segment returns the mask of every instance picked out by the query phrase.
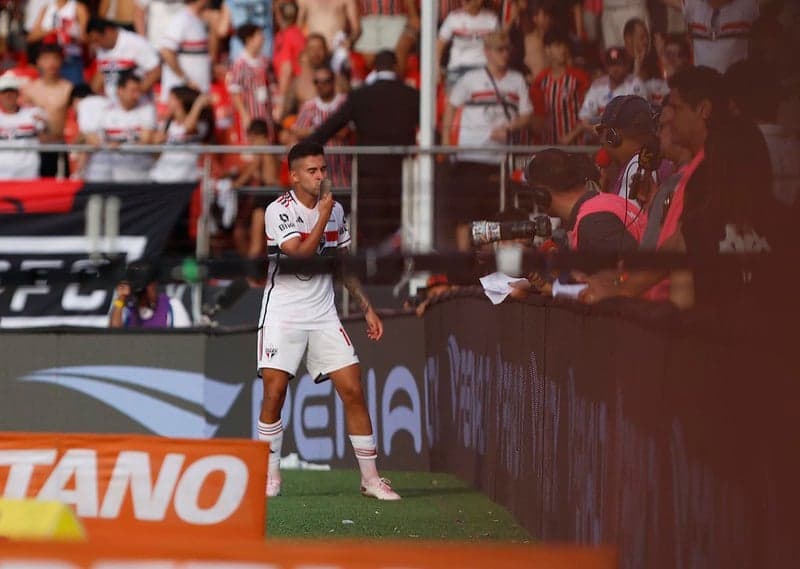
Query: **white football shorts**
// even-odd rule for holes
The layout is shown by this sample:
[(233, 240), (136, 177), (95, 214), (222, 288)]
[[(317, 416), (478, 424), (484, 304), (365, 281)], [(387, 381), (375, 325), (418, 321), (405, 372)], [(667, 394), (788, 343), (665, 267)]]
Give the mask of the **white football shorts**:
[(294, 377), (305, 353), (306, 355), (306, 366), (311, 377), (316, 380), (321, 380), (333, 372), (359, 362), (353, 344), (341, 323), (337, 321), (328, 328), (313, 330), (294, 329), (268, 325), (258, 331), (257, 364), (258, 369), (266, 368), (282, 370)]

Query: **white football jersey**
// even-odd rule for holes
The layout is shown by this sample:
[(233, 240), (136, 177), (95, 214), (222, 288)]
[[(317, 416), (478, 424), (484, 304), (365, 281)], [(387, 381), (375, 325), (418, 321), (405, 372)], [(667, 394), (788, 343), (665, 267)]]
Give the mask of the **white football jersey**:
[[(22, 147), (36, 147), (39, 143), (38, 136), (46, 127), (46, 116), (43, 110), (37, 107), (22, 107), (15, 113), (6, 113), (0, 110), (0, 142)], [(34, 179), (39, 177), (40, 158), (36, 150), (0, 151), (0, 179)]]
[[(504, 76), (493, 83), (486, 69), (475, 69), (463, 75), (454, 86), (450, 94), (449, 101), (453, 107), (463, 108), (459, 127), (458, 144), (464, 146), (479, 146), (492, 147), (501, 144), (491, 139), (491, 133), (494, 128), (510, 123), (508, 116), (513, 118), (531, 113), (533, 109), (530, 99), (528, 86), (522, 74), (509, 69)], [(461, 152), (457, 158), (462, 161), (499, 164), (503, 157), (497, 153)], [(498, 95), (498, 90), (502, 99)]]
[(448, 69), (455, 69), (461, 67), (474, 67), (481, 66), (486, 64), (483, 41), (485, 36), (499, 28), (499, 21), (495, 13), (488, 10), (482, 10), (476, 16), (472, 16), (463, 10), (458, 9), (452, 12), (446, 17), (440, 28), (438, 38), (448, 42), (452, 40)]
[[(209, 36), (206, 23), (188, 8), (185, 8), (171, 19), (168, 27), (160, 43), (160, 47), (173, 51), (177, 54), (178, 65), (185, 74), (187, 79), (195, 83), (202, 92), (208, 92), (211, 84), (211, 62), (209, 54)], [(162, 78), (161, 101), (167, 102), (171, 88), (185, 83), (168, 65), (164, 64), (162, 68)]]
[(631, 73), (622, 83), (612, 90), (610, 85), (609, 76), (605, 75), (595, 80), (592, 84), (584, 99), (583, 104), (579, 113), (579, 119), (588, 121), (591, 124), (598, 124), (606, 107), (611, 100), (617, 96), (630, 95), (636, 95), (648, 99), (648, 93), (647, 89), (643, 82)]
[[(138, 144), (142, 131), (155, 130), (156, 124), (156, 113), (154, 105), (149, 103), (138, 105), (129, 111), (119, 106), (114, 106), (107, 111), (101, 123), (104, 141), (122, 144)], [(146, 180), (153, 161), (151, 154), (111, 153), (112, 179), (118, 182), (134, 182)]]
[[(283, 243), (294, 238), (306, 239), (319, 218), (318, 208), (310, 209), (298, 202), (293, 190), (284, 194), (268, 206), (265, 213), (265, 227), (270, 260), (259, 322), (259, 327), (278, 325), (285, 327), (310, 330), (323, 329), (339, 321), (335, 307), (332, 276), (328, 274), (309, 275), (305, 274), (282, 274), (276, 262), (283, 255), (280, 248)], [(317, 255), (324, 256), (336, 253), (337, 248), (348, 246), (350, 239), (342, 206), (336, 202), (317, 249)]]
[[(103, 120), (109, 110), (114, 106), (109, 97), (92, 95), (85, 98), (78, 102), (76, 111), (79, 133), (84, 134), (95, 134), (103, 137)], [(90, 153), (83, 172), (83, 179), (87, 181), (108, 181), (112, 179), (112, 168), (111, 155), (107, 152), (101, 152)]]
[(753, 23), (759, 18), (758, 0), (733, 0), (716, 10), (705, 0), (683, 0), (683, 12), (693, 44), (694, 62), (695, 66), (708, 66), (724, 74), (732, 64), (747, 58), (750, 33)]
[(97, 61), (98, 67), (104, 78), (105, 95), (116, 102), (117, 98), (116, 90), (119, 74), (128, 71), (133, 71), (140, 77), (160, 64), (160, 58), (157, 52), (145, 38), (135, 33), (119, 28), (118, 33), (118, 38), (113, 48), (109, 50), (97, 49)]

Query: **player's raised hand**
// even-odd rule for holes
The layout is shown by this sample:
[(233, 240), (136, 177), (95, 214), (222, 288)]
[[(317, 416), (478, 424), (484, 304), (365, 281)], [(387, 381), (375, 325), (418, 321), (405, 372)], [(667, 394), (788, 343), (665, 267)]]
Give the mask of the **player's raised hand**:
[(367, 326), (367, 334), (368, 338), (374, 341), (379, 341), (383, 335), (383, 325), (381, 320), (372, 307), (370, 307), (367, 311), (365, 315)]
[(325, 219), (327, 221), (330, 217), (334, 205), (334, 201), (332, 193), (326, 193), (321, 195), (318, 202), (319, 213), (321, 218)]

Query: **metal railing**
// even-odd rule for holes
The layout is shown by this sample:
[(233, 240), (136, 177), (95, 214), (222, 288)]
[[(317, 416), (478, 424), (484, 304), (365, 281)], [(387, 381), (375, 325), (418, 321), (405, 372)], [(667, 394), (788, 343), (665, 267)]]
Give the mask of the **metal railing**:
[[(507, 194), (506, 190), (510, 176), (508, 156), (516, 157), (517, 166), (521, 165), (533, 153), (549, 147), (544, 145), (450, 146), (439, 145), (426, 147), (402, 145), (381, 146), (349, 146), (325, 147), (326, 153), (333, 155), (348, 155), (353, 157), (350, 188), (337, 188), (337, 195), (350, 195), (351, 206), (350, 219), (353, 242), (357, 243), (358, 183), (358, 161), (373, 156), (403, 156), (402, 181), (403, 192), (402, 209), (403, 244), (405, 248), (418, 252), (429, 252), (433, 247), (433, 229), (434, 217), (432, 200), (426, 197), (430, 194), (421, 193), (419, 158), (431, 156), (455, 156), (461, 153), (484, 153), (498, 156), (500, 172), (499, 202), (504, 207)], [(197, 144), (177, 145), (138, 145), (40, 144), (33, 146), (19, 146), (0, 142), (0, 152), (11, 151), (15, 152), (26, 151), (73, 153), (113, 152), (127, 154), (156, 154), (173, 152), (190, 153), (205, 157), (200, 182), (203, 191), (202, 210), (198, 219), (196, 253), (199, 259), (207, 258), (210, 252), (210, 213), (215, 188), (211, 181), (211, 156), (233, 154), (286, 155), (288, 148), (282, 145), (257, 146), (235, 145), (201, 145)], [(598, 150), (593, 146), (569, 146), (560, 148), (571, 151), (589, 153)], [(259, 190), (269, 195), (283, 191), (277, 187), (263, 187)], [(241, 192), (252, 192), (252, 189), (240, 188)]]

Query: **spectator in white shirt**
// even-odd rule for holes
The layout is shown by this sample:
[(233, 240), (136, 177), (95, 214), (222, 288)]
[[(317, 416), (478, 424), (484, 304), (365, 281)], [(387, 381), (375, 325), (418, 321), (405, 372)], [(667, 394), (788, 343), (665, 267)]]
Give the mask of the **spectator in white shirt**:
[(748, 57), (748, 46), (752, 27), (759, 16), (759, 0), (660, 0), (664, 3), (682, 12), (692, 39), (695, 66), (708, 66), (723, 74), (733, 64)]
[[(120, 147), (152, 144), (156, 124), (156, 112), (153, 104), (142, 100), (141, 80), (132, 73), (122, 73), (118, 79), (117, 94), (118, 103), (108, 110), (103, 117), (100, 124), (100, 136), (88, 135), (89, 142), (97, 144), (105, 143), (113, 147)], [(109, 157), (110, 161), (111, 181), (120, 182), (141, 182), (147, 180), (148, 174), (153, 162), (152, 156), (147, 153), (132, 153), (112, 152)]]
[(208, 0), (186, 0), (183, 10), (173, 17), (160, 43), (160, 53), (164, 63), (162, 69), (161, 101), (166, 103), (172, 88), (179, 85), (186, 85), (204, 93), (209, 92), (211, 80), (211, 67), (209, 26), (213, 23), (205, 11)]
[(442, 141), (445, 146), (453, 143), (450, 132), (456, 110), (462, 108), (457, 144), (485, 148), (489, 151), (463, 151), (458, 154), (445, 201), (450, 222), (462, 223), (499, 208), (499, 183), (500, 165), (504, 155), (490, 149), (497, 146), (511, 144), (515, 135), (529, 127), (533, 109), (530, 100), (528, 87), (521, 73), (509, 69), (510, 51), (510, 41), (507, 33), (498, 31), (488, 34), (484, 39), (487, 67), (467, 72), (455, 85), (450, 94), (443, 118)]
[(634, 18), (637, 18), (647, 23), (648, 19), (647, 0), (603, 0), (601, 22), (604, 45), (607, 47), (623, 45), (623, 32), (626, 22)]
[(579, 114), (580, 119), (587, 133), (595, 134), (595, 127), (599, 122), (605, 108), (614, 97), (625, 95), (637, 95), (643, 97), (647, 97), (647, 89), (641, 80), (630, 72), (630, 62), (624, 49), (620, 47), (612, 47), (606, 51), (605, 58), (607, 74), (595, 80), (586, 95)]
[[(91, 140), (97, 141), (102, 138), (102, 131), (101, 124), (103, 118), (113, 105), (111, 99), (102, 95), (96, 95), (87, 84), (80, 84), (73, 88), (70, 97), (70, 105), (74, 108), (78, 126), (78, 136), (75, 143), (85, 143)], [(111, 163), (109, 153), (101, 151), (91, 153), (81, 152), (75, 161), (76, 171), (71, 174), (72, 178), (88, 181), (105, 181), (111, 179)]]
[(109, 20), (94, 18), (89, 22), (88, 35), (90, 44), (95, 47), (98, 73), (92, 78), (92, 86), (95, 92), (104, 92), (107, 97), (115, 101), (118, 76), (126, 72), (133, 72), (141, 78), (141, 90), (147, 94), (161, 76), (160, 60), (157, 52), (144, 37), (119, 27)]
[[(43, 111), (36, 107), (21, 107), (19, 102), (21, 82), (12, 72), (6, 72), (0, 79), (0, 142), (24, 148), (38, 146), (40, 136), (46, 132), (46, 118)], [(40, 161), (39, 153), (35, 150), (6, 151), (0, 152), (0, 179), (8, 180), (19, 179), (35, 179), (39, 177)]]
[(437, 48), (437, 61), (441, 64), (445, 48), (450, 44), (449, 60), (447, 67), (447, 85), (448, 89), (452, 87), (460, 77), (470, 70), (485, 66), (487, 61), (484, 51), (484, 38), (490, 33), (498, 29), (499, 25), (498, 17), (493, 11), (483, 8), (483, 0), (462, 0), (462, 8), (449, 13), (440, 27)]
[[(185, 86), (173, 87), (168, 100), (169, 116), (164, 130), (155, 134), (153, 142), (157, 144), (179, 145), (192, 144), (201, 144), (209, 141), (213, 133), (213, 116), (210, 96)], [(150, 180), (161, 183), (196, 181), (200, 176), (197, 153), (169, 151), (161, 154), (150, 172)]]

